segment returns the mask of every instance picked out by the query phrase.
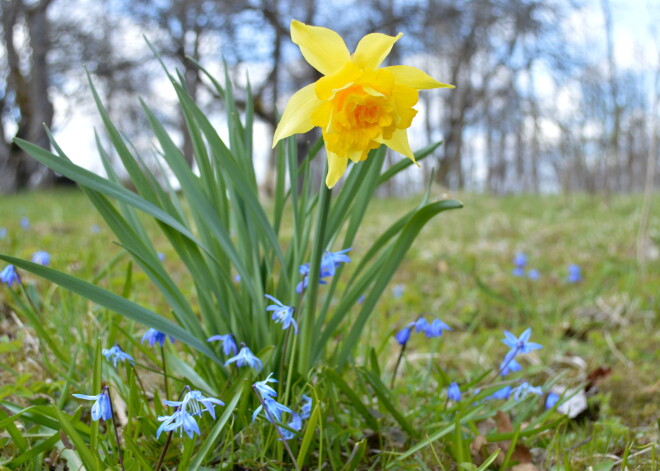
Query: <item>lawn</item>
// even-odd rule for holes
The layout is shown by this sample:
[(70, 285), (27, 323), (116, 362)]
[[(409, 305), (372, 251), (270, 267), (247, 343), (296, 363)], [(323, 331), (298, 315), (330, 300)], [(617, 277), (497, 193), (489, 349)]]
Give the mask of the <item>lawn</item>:
[[(463, 202), (464, 208), (434, 217), (422, 231), (376, 305), (348, 366), (333, 372), (323, 365), (307, 380), (319, 406), (316, 429), (290, 440), (299, 457), (304, 440), (312, 440), (305, 464), (312, 469), (456, 469), (475, 469), (496, 449), (502, 450), (489, 469), (658, 469), (657, 450), (660, 409), (660, 332), (657, 327), (660, 309), (660, 197), (653, 198), (647, 246), (641, 254), (637, 245), (642, 196), (531, 195), (499, 197), (458, 193), (450, 196)], [(136, 458), (126, 469), (152, 469), (166, 440), (155, 440), (156, 415), (164, 414), (160, 352), (140, 343), (145, 327), (21, 270), (25, 291), (0, 286), (0, 462), (11, 469), (76, 469), (81, 462), (80, 445), (98, 439), (98, 454), (116, 467), (112, 426), (90, 421), (89, 404), (71, 397), (73, 393), (95, 394), (92, 376), (103, 373), (103, 383), (113, 387), (127, 454)], [(0, 242), (0, 253), (27, 259), (40, 249), (51, 254), (50, 266), (110, 290), (171, 319), (171, 307), (122, 247), (81, 191), (63, 190), (3, 197), (0, 201), (0, 225), (8, 230)], [(188, 464), (208, 442), (209, 452), (199, 459), (207, 469), (294, 469), (267, 420), (248, 421), (257, 401), (240, 397), (223, 429), (205, 417), (199, 439), (176, 438), (165, 464), (173, 470), (181, 459)], [(420, 199), (373, 199), (349, 255), (344, 276), (350, 275), (375, 238)], [(170, 388), (181, 389), (179, 378), (230, 403), (235, 389), (206, 383), (217, 367), (199, 363), (196, 352), (179, 342), (171, 344), (164, 345), (170, 362)], [(152, 220), (144, 220), (168, 273), (194, 307), (199, 301), (193, 282), (173, 249)], [(531, 327), (531, 340), (544, 346), (518, 357), (523, 370), (501, 379), (496, 373), (508, 347), (502, 343), (505, 329), (517, 336)], [(434, 339), (412, 331), (391, 389), (390, 384), (401, 350), (394, 335), (419, 317), (438, 318), (452, 328)], [(515, 385), (525, 381), (544, 390), (520, 400), (483, 400), (513, 377)], [(98, 347), (110, 348), (116, 341), (136, 358), (136, 368), (96, 361)], [(570, 418), (556, 410), (545, 411), (545, 401), (551, 389), (574, 404), (586, 398), (586, 408)], [(447, 400), (447, 386), (455, 380), (461, 388), (462, 400)], [(281, 231), (285, 246), (292, 236), (293, 222), (286, 216)], [(513, 275), (517, 253), (527, 256), (522, 276)], [(567, 281), (569, 265), (579, 265), (581, 281)], [(330, 344), (331, 351), (348, 331), (344, 328)], [(205, 441), (211, 430), (217, 430), (216, 441)], [(263, 350), (259, 355), (266, 363), (272, 352)], [(358, 317), (357, 309), (347, 317), (347, 325)], [(326, 286), (318, 286), (321, 300)]]

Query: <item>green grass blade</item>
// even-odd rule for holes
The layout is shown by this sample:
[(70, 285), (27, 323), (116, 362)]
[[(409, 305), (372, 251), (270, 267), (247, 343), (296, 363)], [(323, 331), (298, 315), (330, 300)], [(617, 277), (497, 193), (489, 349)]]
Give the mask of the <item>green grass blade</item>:
[(171, 336), (204, 354), (218, 363), (222, 363), (212, 350), (203, 342), (169, 320), (139, 305), (108, 291), (74, 277), (52, 269), (16, 258), (0, 254), (0, 259), (33, 273), (80, 295), (94, 302), (135, 321)]
[(74, 446), (77, 453), (87, 470), (100, 470), (99, 463), (94, 458), (92, 452), (87, 447), (87, 446), (75, 428), (71, 423), (68, 416), (54, 406), (53, 408), (52, 408), (56, 416), (64, 431)]
[(321, 413), (321, 409), (318, 403), (317, 403), (312, 412), (305, 428), (305, 433), (302, 440), (296, 462), (298, 466), (303, 467), (308, 454), (310, 445), (315, 435), (316, 429), (316, 425), (319, 419)]

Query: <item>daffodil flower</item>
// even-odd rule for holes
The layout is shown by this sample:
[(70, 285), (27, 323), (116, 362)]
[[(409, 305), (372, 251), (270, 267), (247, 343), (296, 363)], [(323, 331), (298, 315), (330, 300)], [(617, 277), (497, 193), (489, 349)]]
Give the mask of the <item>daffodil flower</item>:
[(344, 173), (349, 159), (356, 163), (366, 159), (370, 150), (375, 149), (383, 144), (416, 162), (408, 141), (407, 130), (417, 112), (413, 107), (418, 102), (418, 89), (452, 88), (454, 87), (437, 81), (419, 69), (403, 65), (379, 67), (401, 35), (393, 36), (377, 33), (368, 34), (361, 39), (354, 53), (350, 54), (343, 39), (335, 32), (327, 28), (312, 26), (293, 20), (290, 26), (292, 41), (297, 44), (308, 63), (325, 76), (296, 92), (289, 101), (274, 135), (273, 146), (279, 141), (294, 134), (307, 132), (316, 126), (320, 127), (324, 138), (328, 162), (327, 187), (332, 188)]

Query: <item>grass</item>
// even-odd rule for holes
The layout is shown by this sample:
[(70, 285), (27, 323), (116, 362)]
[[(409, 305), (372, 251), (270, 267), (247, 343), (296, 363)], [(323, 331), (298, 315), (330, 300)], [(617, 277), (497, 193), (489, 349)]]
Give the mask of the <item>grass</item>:
[[(392, 290), (381, 299), (361, 341), (355, 366), (341, 375), (323, 371), (313, 388), (324, 407), (319, 431), (306, 463), (333, 469), (454, 469), (457, 463), (478, 463), (498, 448), (503, 449), (489, 469), (508, 469), (528, 452), (538, 469), (641, 469), (656, 469), (660, 389), (658, 316), (660, 312), (660, 218), (656, 211), (650, 222), (650, 245), (645, 266), (638, 265), (636, 248), (641, 196), (613, 196), (609, 201), (589, 196), (512, 196), (499, 198), (458, 193), (466, 208), (433, 220), (426, 226), (391, 283)], [(25, 273), (24, 277), (39, 308), (38, 327), (5, 289), (0, 290), (0, 401), (0, 423), (11, 423), (26, 440), (20, 445), (7, 424), (0, 438), (0, 461), (15, 469), (40, 469), (45, 464), (67, 463), (71, 469), (76, 460), (66, 440), (58, 440), (47, 426), (22, 417), (10, 422), (2, 419), (14, 411), (6, 406), (46, 406), (52, 402), (74, 418), (80, 433), (89, 434), (89, 408), (69, 396), (74, 392), (90, 393), (89, 375), (92, 370), (97, 337), (107, 347), (122, 339), (136, 358), (149, 395), (159, 394), (158, 355), (138, 342), (145, 328)], [(0, 209), (8, 235), (0, 243), (0, 253), (28, 259), (39, 249), (51, 253), (51, 266), (124, 295), (156, 312), (168, 313), (168, 305), (149, 286), (146, 275), (132, 266), (83, 195), (71, 190), (2, 197)], [(527, 326), (533, 329), (532, 339), (545, 347), (521, 358), (524, 379), (535, 385), (559, 384), (581, 389), (589, 382), (588, 409), (575, 419), (562, 420), (562, 415), (551, 412), (546, 423), (558, 419), (555, 427), (526, 435), (543, 411), (543, 398), (501, 404), (507, 415), (483, 414), (481, 422), (468, 417), (460, 426), (446, 420), (449, 410), (457, 422), (476, 410), (466, 400), (448, 410), (444, 391), (449, 381), (458, 381), (463, 387), (498, 365), (507, 349), (500, 341), (504, 329), (519, 335)], [(215, 454), (243, 469), (281, 469), (284, 458), (268, 456), (254, 443), (278, 437), (230, 420), (229, 438), (214, 445)], [(383, 198), (374, 201), (350, 254), (357, 260), (373, 238), (416, 202)], [(422, 314), (440, 318), (455, 329), (434, 340), (412, 334), (392, 392), (386, 391), (400, 350), (392, 334)], [(192, 284), (163, 237), (153, 231), (156, 248), (165, 255), (165, 266), (184, 293), (193, 294)], [(512, 258), (520, 250), (528, 255), (528, 267), (540, 270), (540, 280), (512, 277)], [(148, 460), (158, 456), (162, 444), (136, 438)], [(153, 412), (138, 410), (140, 432), (153, 433)], [(572, 285), (565, 280), (569, 263), (581, 266), (584, 280)], [(127, 399), (132, 380), (119, 379), (121, 368), (111, 379)], [(479, 449), (479, 437), (495, 433), (504, 435)], [(44, 448), (22, 462), (16, 458), (39, 444)], [(183, 360), (194, 364), (194, 354), (174, 345)], [(194, 378), (181, 364), (171, 374)], [(20, 217), (30, 218), (30, 228), (20, 228)], [(657, 194), (652, 207), (660, 205)], [(213, 423), (202, 423), (209, 431)]]

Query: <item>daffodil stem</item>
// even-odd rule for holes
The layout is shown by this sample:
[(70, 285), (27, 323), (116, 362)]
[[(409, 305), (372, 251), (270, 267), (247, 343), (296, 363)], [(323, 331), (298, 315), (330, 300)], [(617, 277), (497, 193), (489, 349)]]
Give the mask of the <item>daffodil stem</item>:
[(274, 427), (290, 457), (294, 466), (297, 471), (301, 471), (296, 459), (293, 454), (285, 438), (277, 425), (277, 422), (267, 407), (261, 395), (253, 384), (253, 389), (258, 398), (263, 409), (268, 417), (269, 421)]
[(108, 401), (110, 408), (117, 447), (118, 458), (120, 465), (121, 469), (124, 470), (123, 456), (123, 452), (120, 443), (118, 428), (115, 416), (113, 404), (110, 395), (109, 391), (109, 387), (107, 385), (103, 387), (103, 393), (108, 395)]
[(164, 350), (164, 345), (161, 345), (160, 347), (162, 363), (163, 373), (164, 385), (165, 393), (166, 397), (169, 397), (168, 376), (167, 373), (167, 369), (166, 358)]
[[(320, 190), (317, 210), (316, 227), (311, 257), (310, 268), (308, 278), (308, 291), (306, 292), (303, 315), (300, 317), (301, 329), (301, 336), (299, 340), (301, 344), (300, 357), (301, 361), (299, 365), (300, 373), (305, 376), (307, 375), (312, 358), (312, 340), (315, 334), (314, 330), (315, 324), (315, 314), (322, 255), (325, 248), (326, 234), (326, 228), (329, 212), (332, 191), (323, 184)], [(326, 162), (326, 172), (328, 170)]]
[(401, 349), (393, 372), (391, 381), (390, 385), (390, 389), (393, 389), (394, 387), (396, 375), (404, 354), (407, 345), (406, 341), (401, 347)]

